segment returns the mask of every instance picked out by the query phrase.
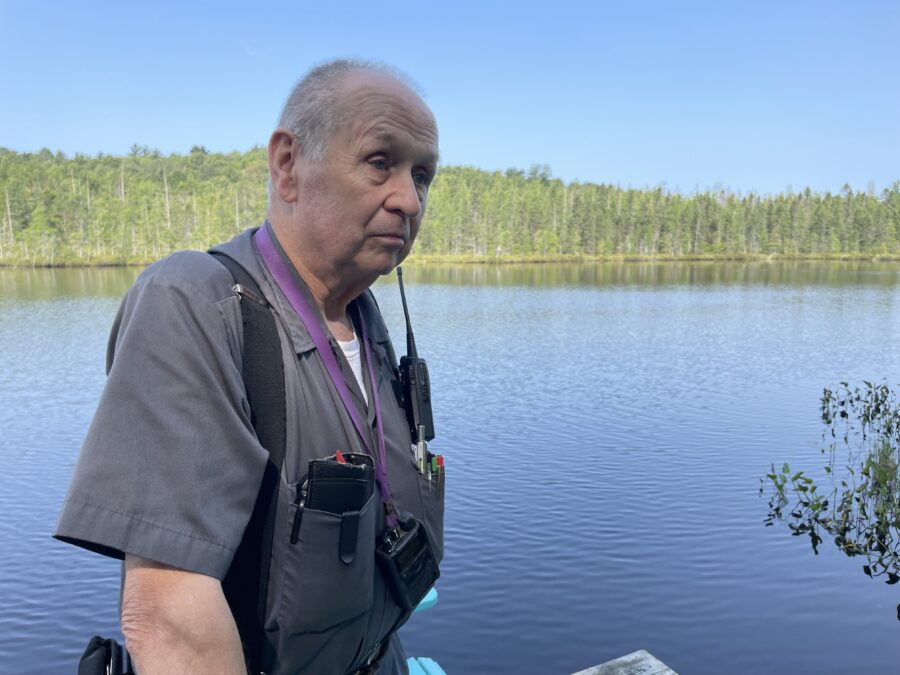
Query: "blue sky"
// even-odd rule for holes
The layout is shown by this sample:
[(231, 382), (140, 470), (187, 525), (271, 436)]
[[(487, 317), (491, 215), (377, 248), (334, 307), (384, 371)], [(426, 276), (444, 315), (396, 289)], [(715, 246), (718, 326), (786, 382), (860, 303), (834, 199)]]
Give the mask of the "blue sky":
[(245, 150), (267, 142), (289, 88), (310, 65), (338, 55), (387, 60), (420, 82), (439, 122), (443, 163), (497, 169), (547, 163), (560, 178), (685, 191), (720, 186), (737, 191), (838, 190), (846, 182), (856, 189), (883, 188), (900, 179), (900, 2), (813, 2), (468, 2), (258, 2), (254, 3), (0, 0), (0, 146), (17, 150), (123, 154), (135, 143), (168, 152), (186, 152), (195, 144), (216, 151)]

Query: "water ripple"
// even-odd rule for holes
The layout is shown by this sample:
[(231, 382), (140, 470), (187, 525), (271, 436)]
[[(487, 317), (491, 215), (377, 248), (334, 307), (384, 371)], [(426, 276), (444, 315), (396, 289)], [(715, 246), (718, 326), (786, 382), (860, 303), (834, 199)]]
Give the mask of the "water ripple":
[[(899, 591), (863, 577), (859, 563), (826, 545), (813, 557), (808, 543), (762, 524), (766, 503), (757, 496), (758, 480), (773, 462), (820, 467), (817, 396), (839, 380), (881, 379), (900, 383), (900, 367), (889, 345), (900, 343), (900, 274), (879, 267), (877, 280), (859, 277), (866, 270), (852, 265), (845, 283), (806, 267), (797, 285), (784, 270), (761, 269), (723, 274), (645, 270), (660, 286), (638, 276), (577, 275), (556, 286), (531, 285), (516, 271), (481, 279), (492, 286), (430, 284), (411, 270), (409, 294), (420, 348), (430, 361), (438, 436), (433, 446), (447, 457), (446, 554), (437, 609), (418, 615), (402, 632), (410, 652), (436, 657), (449, 673), (568, 673), (644, 647), (682, 673), (856, 672), (893, 673), (900, 658), (895, 612)], [(120, 565), (51, 540), (49, 536), (103, 381), (106, 334), (118, 304), (117, 294), (90, 294), (86, 280), (53, 281), (53, 294), (18, 276), (0, 310), (0, 400), (15, 404), (2, 406), (0, 517), (0, 664), (25, 664), (15, 672), (70, 672), (87, 638), (94, 633), (115, 634)], [(378, 296), (390, 328), (402, 336), (402, 317), (394, 289), (378, 285)]]

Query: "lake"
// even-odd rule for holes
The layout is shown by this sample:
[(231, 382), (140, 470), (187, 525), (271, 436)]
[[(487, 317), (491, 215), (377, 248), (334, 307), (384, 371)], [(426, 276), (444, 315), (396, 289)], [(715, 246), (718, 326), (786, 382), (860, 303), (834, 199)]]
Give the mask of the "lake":
[[(823, 388), (866, 379), (900, 385), (900, 264), (781, 262), (422, 267), (406, 268), (407, 294), (419, 352), (429, 360), (435, 404), (436, 448), (447, 460), (446, 549), (437, 608), (416, 616), (402, 632), (409, 654), (433, 656), (450, 674), (565, 674), (644, 648), (683, 675), (733, 673), (896, 673), (900, 667), (900, 584), (891, 586), (862, 574), (863, 558), (847, 558), (827, 539), (815, 556), (806, 537), (791, 537), (783, 522), (766, 529), (767, 502), (759, 495), (760, 479), (774, 462), (821, 474), (819, 399)], [(105, 341), (121, 296), (138, 269), (0, 270), (0, 467), (0, 673), (70, 673), (90, 634), (116, 634), (119, 564), (50, 539), (76, 456), (103, 385)], [(395, 281), (385, 279), (375, 289), (399, 352), (405, 335)]]

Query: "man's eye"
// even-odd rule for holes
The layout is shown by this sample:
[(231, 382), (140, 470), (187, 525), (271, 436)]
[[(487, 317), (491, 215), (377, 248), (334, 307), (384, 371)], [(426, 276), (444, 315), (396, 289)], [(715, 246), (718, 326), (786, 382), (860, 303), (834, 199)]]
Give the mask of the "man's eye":
[(382, 171), (387, 169), (387, 163), (385, 159), (381, 158), (376, 158), (369, 161), (371, 167), (377, 170)]
[(429, 183), (429, 174), (425, 171), (414, 171), (413, 174), (413, 178), (416, 184), (420, 186), (427, 186)]

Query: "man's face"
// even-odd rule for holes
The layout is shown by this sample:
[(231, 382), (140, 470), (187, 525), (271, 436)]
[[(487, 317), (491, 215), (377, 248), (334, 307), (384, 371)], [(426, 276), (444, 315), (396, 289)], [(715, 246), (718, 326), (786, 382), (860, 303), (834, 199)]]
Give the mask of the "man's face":
[(380, 275), (389, 272), (406, 257), (418, 232), (425, 208), (429, 186), (435, 174), (437, 161), (437, 132), (432, 115), (418, 97), (399, 83), (368, 73), (350, 73), (345, 84), (345, 109), (350, 111), (341, 127), (333, 132), (327, 143), (323, 159), (316, 163), (307, 162), (301, 155), (296, 159), (293, 171), (298, 188), (298, 200), (293, 204), (292, 227), (296, 228), (298, 245), (305, 250), (299, 253), (322, 271), (346, 280), (372, 282)]

